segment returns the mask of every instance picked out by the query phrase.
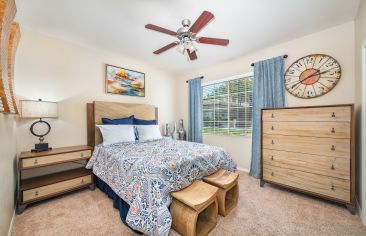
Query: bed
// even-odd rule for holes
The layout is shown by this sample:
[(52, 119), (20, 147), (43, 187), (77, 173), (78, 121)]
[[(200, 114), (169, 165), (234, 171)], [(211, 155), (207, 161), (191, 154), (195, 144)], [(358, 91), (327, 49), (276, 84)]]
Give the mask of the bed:
[(87, 165), (97, 177), (97, 186), (113, 199), (115, 207), (119, 209), (122, 221), (135, 231), (144, 233), (148, 235), (168, 235), (170, 230), (172, 221), (169, 209), (171, 201), (170, 193), (187, 187), (195, 180), (200, 179), (215, 172), (220, 169), (226, 169), (232, 171), (236, 171), (236, 165), (224, 149), (202, 144), (175, 140), (165, 137), (161, 139), (146, 142), (126, 143), (118, 143), (105, 146), (101, 145), (102, 139), (100, 132), (96, 129), (96, 125), (101, 123), (101, 117), (116, 118), (126, 117), (133, 115), (140, 119), (153, 120), (158, 118), (157, 108), (153, 106), (144, 104), (134, 104), (103, 102), (95, 102), (87, 105), (88, 123), (88, 144), (94, 147), (93, 155)]

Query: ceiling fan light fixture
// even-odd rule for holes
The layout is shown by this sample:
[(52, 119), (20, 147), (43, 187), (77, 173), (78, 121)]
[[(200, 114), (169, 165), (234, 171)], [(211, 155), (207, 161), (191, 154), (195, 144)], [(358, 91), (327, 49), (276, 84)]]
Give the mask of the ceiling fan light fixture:
[(190, 61), (197, 60), (197, 49), (195, 43), (217, 45), (222, 46), (226, 46), (230, 43), (228, 39), (215, 38), (205, 37), (197, 37), (197, 33), (199, 33), (210, 21), (214, 19), (214, 15), (208, 11), (203, 11), (196, 21), (191, 25), (191, 20), (187, 19), (182, 20), (182, 26), (175, 32), (159, 26), (153, 24), (149, 24), (145, 25), (145, 28), (152, 30), (172, 36), (177, 38), (178, 40), (163, 47), (153, 52), (154, 54), (158, 55), (174, 47), (183, 55), (187, 56), (189, 62)]
[(177, 47), (177, 49), (180, 53), (184, 55), (185, 51), (185, 47), (181, 42)]
[(193, 41), (188, 49), (190, 52), (191, 53), (195, 52), (196, 50), (197, 52), (197, 48), (194, 46)]

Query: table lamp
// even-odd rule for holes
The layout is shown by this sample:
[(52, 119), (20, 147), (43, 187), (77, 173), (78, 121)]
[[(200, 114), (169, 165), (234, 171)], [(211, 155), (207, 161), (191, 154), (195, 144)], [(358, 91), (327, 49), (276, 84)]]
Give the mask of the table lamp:
[[(40, 99), (36, 101), (32, 100), (20, 100), (20, 114), (21, 118), (39, 118), (39, 120), (33, 123), (30, 128), (30, 132), (35, 136), (39, 137), (39, 143), (35, 144), (35, 148), (30, 151), (34, 152), (38, 152), (45, 151), (53, 149), (47, 145), (49, 144), (44, 142), (44, 136), (50, 133), (51, 128), (50, 124), (42, 119), (45, 118), (57, 118), (58, 114), (57, 103), (55, 102), (51, 102), (43, 101)], [(41, 133), (36, 133), (34, 129), (36, 125), (43, 125), (47, 126), (45, 132)]]

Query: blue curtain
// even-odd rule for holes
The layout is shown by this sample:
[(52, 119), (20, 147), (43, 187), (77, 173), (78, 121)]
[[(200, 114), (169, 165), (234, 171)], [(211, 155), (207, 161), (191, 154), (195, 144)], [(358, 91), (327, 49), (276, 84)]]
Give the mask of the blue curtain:
[(189, 85), (189, 119), (188, 136), (188, 140), (191, 142), (195, 142), (202, 143), (202, 104), (201, 83), (201, 78), (203, 77), (199, 77), (188, 81)]
[(257, 178), (260, 178), (261, 174), (260, 149), (261, 121), (261, 109), (266, 108), (285, 107), (284, 72), (284, 60), (282, 55), (268, 60), (258, 62), (254, 64), (253, 93), (253, 113), (252, 120), (253, 118), (252, 129), (252, 153), (250, 175)]

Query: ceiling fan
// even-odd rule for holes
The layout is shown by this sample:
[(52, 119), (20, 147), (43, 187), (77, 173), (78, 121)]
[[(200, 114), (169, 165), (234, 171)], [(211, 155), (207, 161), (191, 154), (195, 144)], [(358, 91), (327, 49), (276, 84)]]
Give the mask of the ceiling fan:
[(176, 32), (160, 27), (156, 25), (150, 24), (145, 25), (145, 28), (177, 37), (178, 41), (173, 42), (153, 52), (155, 54), (160, 54), (172, 48), (177, 46), (178, 51), (183, 54), (187, 54), (190, 60), (197, 60), (197, 55), (196, 53), (197, 49), (193, 42), (216, 45), (225, 46), (229, 45), (229, 40), (227, 39), (212, 38), (206, 37), (197, 37), (197, 33), (199, 33), (210, 21), (214, 19), (214, 15), (210, 12), (204, 11), (199, 17), (191, 27), (191, 22), (188, 18), (181, 21), (183, 27), (179, 28)]

